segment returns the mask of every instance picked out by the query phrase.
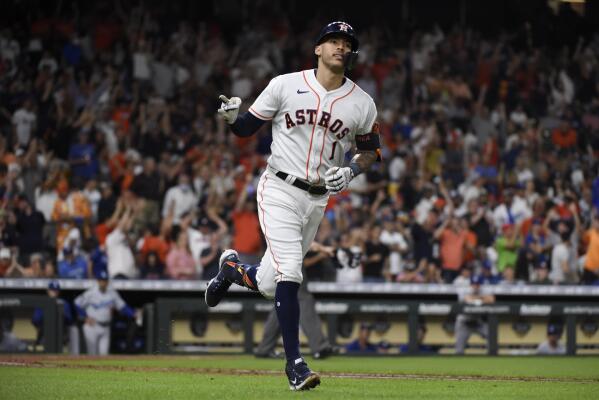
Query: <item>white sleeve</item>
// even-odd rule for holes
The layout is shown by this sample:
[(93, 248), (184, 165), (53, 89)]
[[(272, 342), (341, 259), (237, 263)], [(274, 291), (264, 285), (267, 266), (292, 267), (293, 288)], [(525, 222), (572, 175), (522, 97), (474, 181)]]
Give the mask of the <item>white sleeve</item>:
[(408, 248), (408, 244), (406, 240), (403, 235), (399, 235), (399, 246), (402, 251), (406, 251)]
[(119, 228), (118, 228), (114, 230), (107, 236), (106, 241), (106, 246), (113, 246), (118, 243), (124, 239), (124, 235)]
[(171, 187), (166, 193), (163, 205), (162, 213), (162, 217), (165, 218), (167, 217), (169, 211), (170, 203), (171, 202), (173, 197), (173, 192)]
[(267, 86), (258, 97), (249, 109), (249, 112), (257, 118), (264, 120), (271, 120), (280, 108), (281, 88), (281, 77), (277, 76), (271, 80)]
[(85, 309), (89, 303), (88, 295), (88, 291), (83, 292), (83, 293), (76, 297), (74, 301), (75, 305), (83, 309)]
[(380, 236), (379, 239), (382, 243), (386, 245), (390, 245), (392, 241), (391, 239), (391, 235), (386, 231), (383, 231)]
[(117, 291), (113, 289), (112, 292), (112, 297), (114, 298), (116, 309), (120, 311), (122, 308), (126, 306), (126, 304)]
[(374, 102), (371, 98), (368, 98), (367, 110), (366, 111), (361, 124), (358, 128), (356, 135), (362, 135), (370, 133), (379, 129), (375, 125), (377, 114), (376, 106)]

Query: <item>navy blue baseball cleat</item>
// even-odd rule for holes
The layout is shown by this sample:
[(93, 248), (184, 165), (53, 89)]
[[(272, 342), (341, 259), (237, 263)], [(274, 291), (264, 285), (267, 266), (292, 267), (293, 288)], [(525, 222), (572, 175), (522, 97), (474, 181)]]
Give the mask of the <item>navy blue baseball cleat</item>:
[(294, 391), (307, 390), (314, 388), (320, 384), (320, 376), (309, 369), (309, 368), (303, 358), (299, 358), (291, 363), (287, 363), (285, 371), (287, 375), (290, 389)]
[(219, 273), (211, 280), (209, 282), (205, 292), (205, 302), (210, 307), (216, 307), (222, 299), (228, 290), (232, 283), (236, 281), (236, 275), (240, 274), (239, 267), (240, 262), (237, 251), (230, 249), (226, 249), (221, 255), (219, 261)]

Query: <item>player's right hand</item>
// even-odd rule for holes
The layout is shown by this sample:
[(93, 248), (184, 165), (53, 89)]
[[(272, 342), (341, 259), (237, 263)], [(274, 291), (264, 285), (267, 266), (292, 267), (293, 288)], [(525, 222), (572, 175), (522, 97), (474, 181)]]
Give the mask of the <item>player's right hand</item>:
[(350, 182), (354, 177), (352, 169), (348, 167), (330, 167), (325, 173), (325, 185), (326, 189), (330, 191), (331, 194), (335, 194), (339, 193), (347, 188)]
[(223, 118), (227, 124), (233, 124), (237, 118), (240, 106), (242, 102), (239, 97), (233, 97), (229, 99), (225, 95), (220, 95), (219, 98), (222, 102), (218, 112)]

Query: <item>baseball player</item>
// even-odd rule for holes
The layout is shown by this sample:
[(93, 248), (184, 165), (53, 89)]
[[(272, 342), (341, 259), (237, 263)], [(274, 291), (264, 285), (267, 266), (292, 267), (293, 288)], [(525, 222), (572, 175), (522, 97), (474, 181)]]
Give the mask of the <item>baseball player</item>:
[(135, 314), (134, 310), (127, 305), (113, 288), (109, 286), (108, 274), (105, 270), (101, 270), (96, 274), (97, 284), (80, 295), (74, 301), (75, 307), (80, 318), (84, 320), (83, 330), (88, 354), (95, 355), (104, 355), (108, 354), (110, 342), (110, 329), (113, 310), (117, 310), (122, 314), (134, 319)]
[[(302, 281), (302, 260), (314, 238), (324, 213), (329, 195), (344, 191), (354, 177), (368, 170), (372, 164), (380, 158), (380, 150), (376, 108), (372, 98), (344, 75), (344, 71), (351, 68), (356, 59), (359, 43), (352, 27), (344, 22), (332, 22), (323, 28), (315, 44), (314, 53), (317, 58), (317, 68), (278, 76), (273, 78), (246, 113), (238, 116), (241, 98), (220, 96), (222, 103), (218, 111), (237, 136), (246, 137), (255, 133), (264, 123), (271, 121), (273, 141), (267, 167), (260, 179), (257, 193), (258, 213), (261, 229), (266, 239), (267, 249), (259, 265), (241, 264), (236, 251), (232, 249), (225, 250), (220, 257), (218, 275), (210, 281), (205, 293), (207, 306), (216, 307), (232, 283), (258, 291), (267, 298), (275, 300), (275, 306), (282, 334), (287, 363), (285, 368), (291, 390), (311, 389), (320, 383), (320, 377), (309, 369), (299, 350), (299, 313), (298, 290)], [(345, 155), (355, 147), (357, 151), (348, 166), (343, 166)]]
[[(456, 344), (455, 345), (456, 354), (463, 355), (470, 336), (475, 333), (484, 338), (488, 338), (488, 324), (484, 316), (463, 314), (459, 314), (456, 318), (455, 329)], [(488, 286), (484, 285), (485, 279), (480, 275), (476, 275), (471, 278), (471, 283), (470, 287), (463, 290), (458, 291), (458, 296), (459, 302), (467, 304), (476, 305), (491, 304), (495, 302), (495, 296), (489, 290)]]
[[(63, 304), (63, 320), (66, 333), (67, 331), (69, 342), (69, 350), (70, 354), (77, 355), (79, 354), (79, 331), (72, 308), (69, 302), (60, 297), (60, 285), (58, 281), (53, 280), (48, 284), (47, 293), (48, 297), (56, 299)], [(32, 318), (32, 324), (36, 327), (38, 334), (37, 343), (41, 343), (44, 334), (43, 330), (44, 320), (43, 310), (37, 306), (34, 310)]]

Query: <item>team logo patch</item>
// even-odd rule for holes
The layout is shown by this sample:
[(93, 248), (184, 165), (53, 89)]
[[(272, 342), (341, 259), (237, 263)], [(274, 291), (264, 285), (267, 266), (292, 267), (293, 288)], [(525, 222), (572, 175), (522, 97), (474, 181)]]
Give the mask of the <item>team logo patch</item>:
[(339, 29), (344, 32), (348, 32), (349, 28), (350, 27), (346, 24), (343, 23), (339, 25)]

